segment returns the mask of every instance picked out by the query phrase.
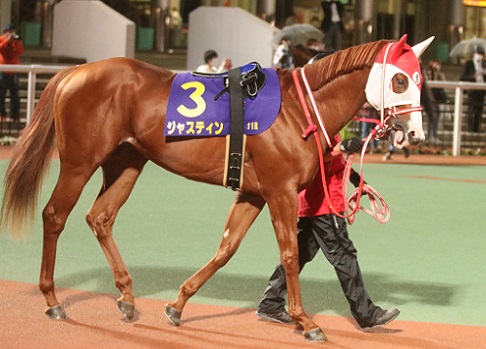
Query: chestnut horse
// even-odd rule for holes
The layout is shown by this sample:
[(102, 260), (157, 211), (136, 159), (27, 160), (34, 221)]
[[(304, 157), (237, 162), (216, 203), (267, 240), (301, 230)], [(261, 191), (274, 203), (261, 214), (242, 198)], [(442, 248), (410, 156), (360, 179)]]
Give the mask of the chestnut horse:
[[(44, 234), (42, 262), (39, 285), (49, 307), (45, 313), (51, 318), (66, 319), (67, 314), (55, 295), (54, 270), (58, 238), (86, 183), (98, 168), (102, 167), (103, 181), (100, 192), (86, 216), (87, 223), (97, 239), (112, 269), (116, 286), (122, 294), (117, 303), (119, 309), (128, 319), (134, 316), (134, 300), (131, 277), (114, 242), (112, 230), (118, 211), (128, 198), (148, 159), (166, 170), (193, 180), (218, 185), (223, 185), (226, 142), (224, 137), (178, 139), (162, 136), (170, 89), (176, 73), (128, 58), (114, 58), (103, 61), (67, 68), (53, 77), (42, 94), (32, 120), (19, 139), (4, 179), (4, 194), (1, 219), (2, 230), (9, 229), (14, 236), (20, 234), (24, 227), (32, 222), (42, 181), (57, 143), (60, 161), (60, 171), (57, 183), (42, 213)], [(247, 137), (244, 161), (244, 182), (235, 199), (224, 227), (222, 241), (214, 257), (181, 286), (178, 298), (167, 305), (165, 313), (173, 324), (178, 325), (185, 304), (210, 277), (230, 260), (250, 226), (267, 203), (268, 205), (288, 283), (289, 313), (302, 327), (305, 337), (314, 341), (326, 341), (324, 333), (308, 316), (303, 309), (298, 278), (299, 273), (296, 229), (297, 215), (297, 193), (311, 183), (319, 168), (318, 142), (324, 152), (328, 146), (322, 131), (317, 131), (320, 142), (312, 137), (304, 139), (301, 134), (309, 125), (296, 91), (292, 71), (277, 70), (282, 97), (279, 115), (271, 127), (261, 134)], [(376, 59), (390, 45), (398, 58), (412, 49), (402, 40), (396, 43), (379, 41), (350, 48), (305, 66), (309, 86), (317, 104), (311, 122), (318, 126), (317, 111), (322, 116), (327, 132), (331, 137), (347, 124), (365, 102), (365, 88)], [(396, 137), (398, 146), (422, 141), (421, 112), (407, 112), (387, 122), (403, 137)], [(402, 93), (411, 79), (397, 73), (390, 82), (396, 93)], [(310, 95), (305, 98), (310, 106)]]

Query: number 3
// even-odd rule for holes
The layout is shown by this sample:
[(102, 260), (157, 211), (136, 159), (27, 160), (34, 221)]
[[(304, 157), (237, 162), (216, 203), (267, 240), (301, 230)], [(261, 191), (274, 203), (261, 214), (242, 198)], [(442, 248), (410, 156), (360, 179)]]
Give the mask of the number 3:
[(195, 81), (193, 82), (188, 82), (180, 85), (185, 90), (192, 88), (196, 89), (190, 94), (189, 98), (196, 104), (196, 107), (191, 109), (181, 104), (177, 109), (180, 114), (186, 117), (193, 118), (200, 116), (205, 111), (206, 107), (206, 103), (202, 96), (205, 91), (205, 85), (200, 82)]

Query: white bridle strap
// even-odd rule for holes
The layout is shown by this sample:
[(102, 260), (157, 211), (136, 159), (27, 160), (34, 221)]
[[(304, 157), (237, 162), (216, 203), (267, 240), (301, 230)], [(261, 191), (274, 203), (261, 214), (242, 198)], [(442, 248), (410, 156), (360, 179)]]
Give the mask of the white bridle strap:
[(380, 111), (381, 127), (384, 127), (384, 122), (385, 118), (384, 116), (385, 112), (384, 103), (384, 99), (385, 79), (385, 72), (387, 59), (389, 50), (392, 44), (393, 43), (389, 43), (386, 48), (385, 51), (384, 58), (382, 66), (381, 89), (380, 90)]
[(302, 82), (303, 80), (308, 95), (311, 101), (312, 106), (321, 129), (325, 137), (329, 147), (333, 147), (329, 136), (327, 131), (325, 127), (321, 116), (318, 109), (314, 98), (306, 77), (304, 70), (304, 68), (301, 68), (301, 72)]

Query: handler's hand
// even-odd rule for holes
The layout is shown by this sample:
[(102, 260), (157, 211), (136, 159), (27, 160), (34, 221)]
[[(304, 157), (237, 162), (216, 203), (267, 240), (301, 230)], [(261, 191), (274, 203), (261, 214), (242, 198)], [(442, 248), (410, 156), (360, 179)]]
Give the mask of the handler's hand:
[(356, 138), (350, 138), (342, 141), (340, 147), (341, 151), (345, 151), (348, 152), (353, 153), (361, 151), (361, 150), (363, 146), (363, 142), (361, 139), (354, 137)]

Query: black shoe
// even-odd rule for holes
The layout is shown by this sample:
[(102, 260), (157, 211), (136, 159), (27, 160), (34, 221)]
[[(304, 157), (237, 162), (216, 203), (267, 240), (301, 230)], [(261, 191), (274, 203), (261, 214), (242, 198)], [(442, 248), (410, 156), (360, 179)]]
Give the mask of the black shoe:
[(383, 326), (389, 323), (398, 317), (400, 313), (400, 309), (392, 308), (394, 309), (386, 310), (382, 310), (378, 315), (375, 321), (361, 326), (362, 329), (365, 330), (381, 326)]
[(408, 148), (404, 148), (403, 150), (404, 152), (405, 158), (408, 158), (410, 156), (411, 152)]
[(297, 324), (290, 316), (287, 312), (286, 310), (278, 311), (270, 313), (261, 310), (257, 310), (256, 315), (264, 319), (275, 322), (283, 324)]

